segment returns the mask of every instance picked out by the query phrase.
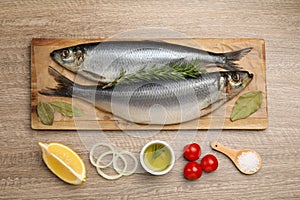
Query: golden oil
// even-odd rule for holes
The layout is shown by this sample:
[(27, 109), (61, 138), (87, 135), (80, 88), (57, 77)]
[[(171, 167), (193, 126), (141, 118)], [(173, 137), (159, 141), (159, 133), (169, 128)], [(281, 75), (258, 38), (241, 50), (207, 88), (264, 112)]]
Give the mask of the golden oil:
[(154, 171), (159, 172), (164, 170), (168, 168), (171, 164), (172, 159), (172, 155), (169, 149), (163, 144), (158, 143), (154, 143), (147, 147), (144, 153), (143, 159), (148, 168)]

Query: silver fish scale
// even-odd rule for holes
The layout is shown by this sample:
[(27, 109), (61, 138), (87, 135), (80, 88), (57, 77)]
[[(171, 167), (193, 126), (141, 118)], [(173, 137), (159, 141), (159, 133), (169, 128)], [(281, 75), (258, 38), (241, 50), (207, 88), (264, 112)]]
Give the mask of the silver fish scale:
[(127, 104), (131, 108), (135, 107), (136, 108), (146, 110), (150, 108), (155, 105), (159, 105), (167, 109), (177, 109), (191, 106), (191, 103), (195, 105), (191, 107), (199, 106), (199, 109), (207, 107), (210, 104), (220, 99), (220, 92), (218, 91), (219, 85), (219, 81), (217, 80), (220, 76), (219, 73), (214, 73), (209, 76), (205, 76), (197, 79), (191, 79), (179, 81), (156, 81), (158, 82), (136, 84), (136, 82), (134, 86), (130, 84), (126, 85), (120, 85), (117, 87), (104, 90), (97, 90), (96, 95), (96, 101), (104, 101), (113, 106), (117, 104)]
[(173, 44), (157, 42), (153, 41), (133, 42), (126, 42), (107, 42), (101, 43), (95, 47), (88, 51), (88, 55), (83, 64), (81, 70), (91, 71), (94, 73), (104, 76), (108, 80), (114, 80), (120, 73), (120, 69), (122, 69), (127, 73), (133, 73), (137, 71), (137, 69), (148, 68), (155, 66), (160, 66), (174, 62), (182, 60), (192, 60), (199, 56), (201, 50), (197, 50), (191, 51), (192, 48), (190, 48)]
[(208, 77), (183, 81), (172, 81), (146, 84), (133, 90), (132, 87), (127, 86), (118, 88), (115, 92), (117, 95), (113, 94), (110, 102), (113, 110), (113, 113), (126, 119), (131, 119), (129, 120), (145, 123), (159, 123), (163, 122), (165, 123), (185, 121), (199, 115), (201, 109), (205, 108), (214, 102), (223, 98), (218, 90), (218, 81), (212, 80), (215, 78), (219, 78), (219, 76)]

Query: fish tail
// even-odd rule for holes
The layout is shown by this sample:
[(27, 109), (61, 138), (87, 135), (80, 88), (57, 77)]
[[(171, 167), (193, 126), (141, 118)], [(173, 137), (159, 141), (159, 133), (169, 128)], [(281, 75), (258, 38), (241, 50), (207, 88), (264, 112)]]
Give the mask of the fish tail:
[(55, 80), (58, 84), (56, 88), (52, 88), (42, 89), (39, 93), (44, 95), (51, 96), (57, 96), (68, 97), (72, 97), (73, 92), (73, 88), (75, 83), (67, 78), (51, 67), (48, 68), (48, 73), (53, 76)]
[(231, 70), (238, 70), (241, 68), (234, 62), (240, 60), (241, 58), (250, 52), (253, 48), (251, 47), (248, 48), (245, 48), (240, 50), (226, 53), (224, 53), (224, 61), (225, 61), (222, 66), (224, 69)]

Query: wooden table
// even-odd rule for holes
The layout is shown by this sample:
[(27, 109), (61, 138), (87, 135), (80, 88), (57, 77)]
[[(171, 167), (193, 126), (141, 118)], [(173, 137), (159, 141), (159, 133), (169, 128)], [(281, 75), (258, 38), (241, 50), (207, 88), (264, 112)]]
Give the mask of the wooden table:
[[(299, 1), (222, 1), (104, 1), (97, 2), (85, 0), (79, 1), (17, 1), (1, 0), (0, 5), (0, 49), (1, 85), (0, 122), (0, 199), (7, 199), (128, 199), (146, 199), (154, 197), (161, 199), (181, 199), (185, 198), (226, 199), (238, 198), (247, 199), (295, 199), (300, 197), (299, 127), (300, 107), (299, 94), (300, 84), (299, 63), (300, 5)], [(266, 46), (269, 129), (262, 131), (219, 131), (218, 141), (233, 148), (253, 148), (261, 154), (263, 161), (262, 169), (255, 175), (247, 176), (239, 173), (228, 158), (216, 152), (211, 152), (218, 157), (220, 164), (219, 169), (211, 174), (203, 174), (202, 179), (192, 182), (185, 180), (182, 175), (182, 170), (186, 162), (182, 158), (178, 159), (172, 173), (159, 177), (144, 174), (137, 174), (114, 181), (108, 181), (100, 177), (88, 161), (88, 152), (77, 131), (35, 131), (30, 128), (30, 44), (32, 38), (81, 38), (132, 37), (137, 35), (144, 37), (162, 37), (223, 38), (265, 38)], [(46, 168), (41, 158), (41, 154), (37, 145), (38, 141), (49, 142), (59, 142), (67, 145), (80, 154), (86, 164), (87, 170), (87, 182), (80, 186), (71, 186), (59, 180)], [(129, 149), (143, 145), (146, 140), (116, 131), (105, 133), (114, 144)], [(197, 131), (194, 140), (206, 148), (205, 139), (215, 136), (217, 132)], [(164, 131), (154, 137), (167, 140), (175, 136), (176, 132)], [(131, 134), (145, 134), (141, 132)]]

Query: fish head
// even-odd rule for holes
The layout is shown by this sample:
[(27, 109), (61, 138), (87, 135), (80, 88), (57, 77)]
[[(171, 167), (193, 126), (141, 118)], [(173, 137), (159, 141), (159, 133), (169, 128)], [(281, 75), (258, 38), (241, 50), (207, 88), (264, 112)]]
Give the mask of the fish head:
[(84, 47), (78, 46), (73, 46), (75, 47), (71, 47), (55, 50), (50, 53), (51, 58), (56, 62), (62, 66), (73, 72), (77, 72), (80, 68), (86, 57), (86, 50)]
[(254, 75), (253, 74), (248, 72), (249, 71), (229, 71), (225, 72), (221, 72), (221, 90), (229, 99), (232, 98), (242, 91), (244, 88), (248, 86), (248, 85), (252, 80)]

